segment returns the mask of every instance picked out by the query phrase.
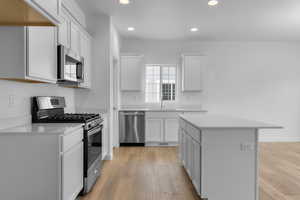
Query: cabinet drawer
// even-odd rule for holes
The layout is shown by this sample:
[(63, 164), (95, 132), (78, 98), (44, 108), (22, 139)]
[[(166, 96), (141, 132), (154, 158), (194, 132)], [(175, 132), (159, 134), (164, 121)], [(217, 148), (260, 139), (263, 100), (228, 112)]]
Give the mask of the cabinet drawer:
[(72, 133), (71, 133), (67, 135), (62, 136), (62, 152), (64, 152), (68, 150), (73, 146), (77, 144), (81, 141), (83, 140), (83, 129), (81, 128), (77, 130)]
[(192, 138), (198, 142), (201, 142), (201, 132), (200, 130), (196, 128), (192, 125), (188, 123), (186, 123), (186, 130), (187, 134), (189, 134)]

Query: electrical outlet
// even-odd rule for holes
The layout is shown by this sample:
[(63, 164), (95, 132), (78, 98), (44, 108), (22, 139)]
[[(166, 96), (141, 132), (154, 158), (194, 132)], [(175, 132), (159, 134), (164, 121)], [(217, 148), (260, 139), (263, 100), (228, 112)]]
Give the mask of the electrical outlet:
[(254, 151), (255, 147), (255, 145), (251, 143), (244, 143), (240, 144), (240, 150), (244, 152)]

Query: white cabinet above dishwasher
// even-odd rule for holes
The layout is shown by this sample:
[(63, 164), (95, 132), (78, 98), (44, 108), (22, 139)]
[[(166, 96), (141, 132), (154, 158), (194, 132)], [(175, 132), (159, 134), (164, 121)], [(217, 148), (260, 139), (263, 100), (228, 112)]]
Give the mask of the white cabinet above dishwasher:
[(1, 159), (0, 172), (0, 190), (1, 198), (9, 200), (15, 199), (30, 200), (74, 200), (83, 188), (83, 131), (82, 124), (77, 123), (75, 124), (57, 124), (30, 124), (0, 131), (0, 155)]

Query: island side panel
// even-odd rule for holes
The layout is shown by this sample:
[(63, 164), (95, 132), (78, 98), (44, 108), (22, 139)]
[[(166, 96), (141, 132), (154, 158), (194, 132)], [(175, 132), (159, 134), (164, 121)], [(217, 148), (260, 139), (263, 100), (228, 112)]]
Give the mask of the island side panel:
[(257, 133), (256, 129), (250, 129), (235, 128), (231, 129), (201, 129), (202, 137), (202, 172), (201, 183), (202, 198), (207, 198), (210, 200), (222, 200), (226, 199), (235, 200), (258, 200), (257, 189), (257, 153), (258, 149), (257, 140)]

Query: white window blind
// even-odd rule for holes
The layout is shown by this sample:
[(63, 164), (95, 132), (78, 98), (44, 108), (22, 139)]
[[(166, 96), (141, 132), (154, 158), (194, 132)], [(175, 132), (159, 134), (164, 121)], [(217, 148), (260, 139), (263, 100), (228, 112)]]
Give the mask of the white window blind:
[(176, 66), (170, 65), (146, 65), (146, 80), (145, 97), (145, 101), (148, 103), (159, 103), (161, 100), (166, 101), (175, 101), (176, 93)]

